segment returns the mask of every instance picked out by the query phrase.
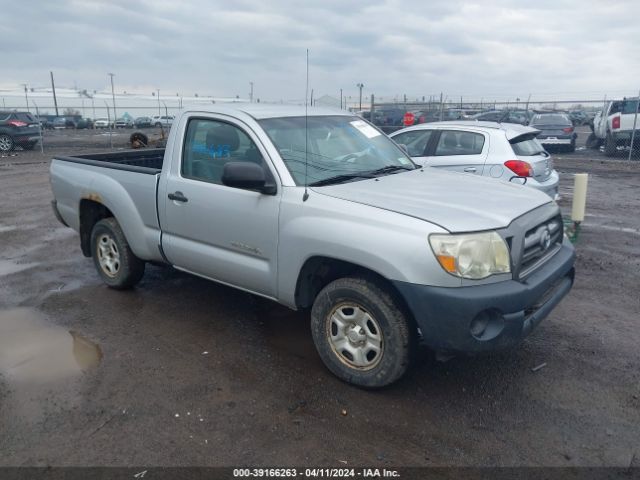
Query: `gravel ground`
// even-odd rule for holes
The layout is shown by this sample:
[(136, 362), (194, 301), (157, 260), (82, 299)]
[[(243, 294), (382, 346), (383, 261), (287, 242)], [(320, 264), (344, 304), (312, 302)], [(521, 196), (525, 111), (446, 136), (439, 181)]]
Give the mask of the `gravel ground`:
[[(105, 148), (109, 138), (93, 132), (46, 132), (46, 152), (17, 152), (16, 156), (0, 158), (0, 400), (0, 466), (32, 465), (272, 465), (399, 466), (466, 465), (640, 466), (640, 332), (640, 163), (606, 159), (600, 152), (579, 150), (574, 154), (554, 155), (561, 177), (562, 209), (570, 210), (573, 172), (590, 172), (587, 214), (577, 245), (577, 275), (574, 290), (516, 351), (436, 362), (428, 351), (401, 382), (380, 392), (363, 391), (340, 382), (324, 368), (312, 345), (307, 317), (256, 297), (163, 267), (149, 266), (140, 287), (128, 292), (111, 291), (100, 282), (90, 259), (81, 256), (77, 234), (57, 223), (49, 206), (48, 157)], [(116, 147), (124, 147), (130, 131), (114, 137)]]

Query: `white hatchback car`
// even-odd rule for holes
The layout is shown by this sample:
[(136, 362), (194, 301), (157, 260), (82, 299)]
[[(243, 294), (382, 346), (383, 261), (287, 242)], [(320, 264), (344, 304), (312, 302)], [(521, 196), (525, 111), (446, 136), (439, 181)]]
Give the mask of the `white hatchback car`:
[(536, 138), (540, 131), (533, 128), (516, 124), (473, 121), (453, 121), (420, 124), (394, 132), (390, 136), (395, 142), (406, 147), (409, 154), (415, 162), (421, 165), (442, 168), (519, 183), (525, 182), (526, 185), (544, 192), (554, 199), (558, 199), (558, 189), (559, 177), (553, 166), (551, 157)]

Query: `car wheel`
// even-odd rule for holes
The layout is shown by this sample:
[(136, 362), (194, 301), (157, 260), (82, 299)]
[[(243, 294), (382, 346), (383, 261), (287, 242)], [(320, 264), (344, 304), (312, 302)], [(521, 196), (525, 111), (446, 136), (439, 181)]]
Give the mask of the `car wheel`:
[(130, 248), (122, 230), (115, 218), (111, 217), (101, 220), (95, 224), (91, 236), (91, 251), (95, 266), (102, 280), (110, 287), (116, 289), (125, 289), (133, 287), (141, 280), (145, 269), (145, 262), (134, 255)]
[(586, 141), (586, 144), (587, 148), (592, 149), (599, 149), (602, 144), (602, 140), (598, 139), (595, 134), (595, 133), (592, 132), (588, 137)]
[(413, 342), (409, 319), (397, 302), (387, 289), (366, 278), (356, 277), (348, 277), (333, 281), (318, 294), (314, 302), (311, 313), (311, 326), (314, 343), (321, 358), (329, 370), (342, 380), (361, 387), (370, 388), (380, 388), (397, 381), (409, 367)]
[(10, 135), (6, 134), (0, 134), (0, 152), (8, 152), (13, 150), (15, 146), (14, 140), (13, 139)]
[(616, 153), (617, 149), (616, 147), (616, 143), (613, 137), (610, 132), (607, 132), (607, 136), (606, 137), (604, 147), (605, 145), (605, 155), (609, 157), (613, 157)]
[(162, 127), (162, 124), (158, 122), (158, 123), (155, 124), (155, 127), (158, 128)]

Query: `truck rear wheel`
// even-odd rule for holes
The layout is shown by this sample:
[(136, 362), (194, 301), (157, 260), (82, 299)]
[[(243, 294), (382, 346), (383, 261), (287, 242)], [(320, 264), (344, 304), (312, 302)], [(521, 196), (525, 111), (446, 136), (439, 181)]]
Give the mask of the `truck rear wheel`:
[(328, 285), (317, 295), (311, 311), (311, 326), (314, 343), (323, 362), (340, 379), (358, 386), (368, 388), (380, 388), (397, 381), (406, 371), (410, 364), (412, 340), (409, 320), (390, 293), (376, 283), (364, 278), (354, 277), (338, 279)]
[(91, 251), (95, 266), (102, 280), (110, 287), (116, 289), (125, 289), (133, 287), (141, 280), (145, 269), (145, 263), (133, 254), (124, 235), (116, 219), (112, 217), (99, 220), (93, 228), (91, 236)]

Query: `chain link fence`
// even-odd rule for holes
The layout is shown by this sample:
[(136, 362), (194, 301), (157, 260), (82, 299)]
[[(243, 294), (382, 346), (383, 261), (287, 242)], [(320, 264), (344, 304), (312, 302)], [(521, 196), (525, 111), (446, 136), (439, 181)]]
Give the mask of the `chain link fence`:
[[(581, 100), (576, 97), (561, 99), (494, 100), (455, 98), (442, 93), (410, 100), (406, 97), (383, 101), (375, 96), (337, 99), (326, 95), (311, 101), (313, 105), (352, 110), (367, 119), (387, 133), (412, 125), (441, 121), (478, 120), (529, 125), (537, 114), (555, 113), (564, 115), (572, 122), (579, 150), (591, 150), (606, 158), (640, 160), (640, 130), (638, 95), (610, 99), (606, 98)], [(37, 146), (43, 153), (48, 149), (69, 146), (123, 148), (129, 146), (131, 132), (141, 131), (152, 139), (163, 139), (174, 116), (186, 108), (203, 107), (222, 102), (232, 102), (236, 99), (215, 99), (211, 97), (197, 97), (161, 96), (155, 93), (151, 96), (98, 94), (79, 91), (54, 98), (51, 92), (35, 92), (26, 90), (24, 96), (0, 96), (0, 117), (7, 117), (9, 113), (29, 113), (37, 127)], [(4, 142), (0, 132), (0, 154), (8, 154), (7, 147), (18, 153), (22, 147), (17, 143)], [(303, 104), (304, 100), (295, 102), (278, 102)], [(145, 117), (147, 122), (135, 122)]]

